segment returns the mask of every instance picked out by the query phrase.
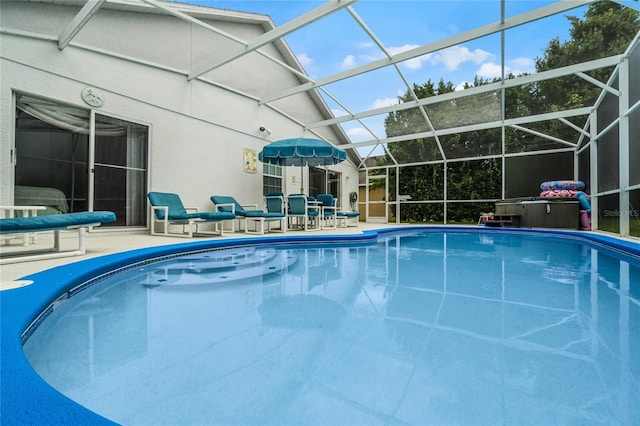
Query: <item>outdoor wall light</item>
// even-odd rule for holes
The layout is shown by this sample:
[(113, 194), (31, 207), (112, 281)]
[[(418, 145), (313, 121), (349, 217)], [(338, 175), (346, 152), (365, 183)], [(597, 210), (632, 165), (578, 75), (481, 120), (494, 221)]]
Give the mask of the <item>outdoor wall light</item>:
[(259, 131), (262, 133), (267, 134), (265, 135), (270, 136), (272, 132), (271, 131), (271, 130), (263, 126), (261, 126), (260, 128), (259, 126)]

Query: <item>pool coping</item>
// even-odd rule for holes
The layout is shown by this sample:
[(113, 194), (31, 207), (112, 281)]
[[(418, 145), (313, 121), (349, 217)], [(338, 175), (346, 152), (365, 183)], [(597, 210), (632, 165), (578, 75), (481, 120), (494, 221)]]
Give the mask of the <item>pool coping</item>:
[(562, 236), (640, 257), (640, 243), (592, 232), (565, 230), (509, 228), (489, 228), (474, 226), (443, 226), (417, 225), (364, 231), (360, 234), (259, 237), (218, 240), (195, 241), (187, 244), (173, 244), (139, 249), (111, 254), (63, 265), (23, 277), (21, 280), (34, 281), (31, 285), (0, 291), (0, 424), (54, 424), (111, 425), (115, 423), (93, 412), (63, 395), (48, 384), (33, 370), (22, 351), (22, 336), (33, 321), (56, 300), (89, 280), (135, 263), (187, 252), (243, 246), (305, 243), (330, 244), (374, 244), (380, 236), (411, 233), (416, 231), (494, 233), (519, 233)]

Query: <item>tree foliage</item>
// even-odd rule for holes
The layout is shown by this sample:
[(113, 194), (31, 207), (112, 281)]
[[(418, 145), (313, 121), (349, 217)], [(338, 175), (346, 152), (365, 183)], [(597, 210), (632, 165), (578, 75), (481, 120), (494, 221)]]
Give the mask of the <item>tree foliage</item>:
[[(389, 144), (388, 153), (377, 165), (390, 165), (446, 161), (446, 175), (443, 163), (401, 167), (398, 187), (401, 194), (410, 194), (413, 200), (476, 200), (501, 198), (502, 164), (500, 158), (473, 158), (502, 154), (502, 130), (495, 129), (413, 139)], [(614, 2), (602, 1), (589, 6), (582, 20), (572, 15), (567, 17), (571, 24), (570, 39), (562, 43), (558, 37), (551, 40), (545, 50), (543, 57), (535, 59), (536, 71), (540, 72), (617, 54), (623, 53), (640, 28), (639, 12)], [(423, 111), (419, 108), (411, 108), (390, 113), (384, 123), (387, 137), (395, 137), (457, 127), (469, 124), (501, 120), (501, 92), (488, 92), (483, 94), (464, 97), (425, 106)], [(576, 108), (594, 104), (602, 89), (577, 76), (570, 76), (505, 89), (505, 118), (512, 118)], [(456, 89), (455, 84), (442, 79), (436, 83), (430, 80), (422, 84), (414, 83), (411, 90), (398, 97), (400, 103), (415, 101), (413, 94), (419, 99), (451, 93)], [(403, 205), (401, 220), (406, 221), (438, 221), (442, 219), (442, 204)], [(505, 131), (506, 152), (525, 152), (535, 136), (508, 127)], [(480, 204), (468, 203), (450, 203), (447, 212), (448, 220), (467, 221), (477, 218)], [(575, 139), (576, 131), (560, 122), (538, 123), (533, 130), (567, 140)], [(613, 68), (592, 71), (588, 75), (603, 82), (607, 82)], [(488, 80), (475, 76), (473, 83), (465, 83), (464, 89), (496, 82), (500, 79)], [(390, 173), (390, 188), (394, 188), (388, 199), (393, 200), (395, 193), (395, 173)], [(468, 159), (464, 161), (450, 161), (454, 159)], [(510, 74), (507, 79), (518, 77)]]
[[(640, 29), (640, 21), (636, 11), (611, 1), (602, 1), (589, 6), (583, 19), (573, 16), (566, 17), (571, 22), (570, 40), (562, 42), (556, 37), (549, 42), (543, 57), (536, 59), (536, 71), (541, 72), (609, 56), (624, 53), (632, 39)], [(549, 112), (572, 108), (578, 108), (594, 104), (601, 92), (600, 88), (576, 76), (559, 79), (546, 80), (539, 83), (539, 93)], [(612, 73), (612, 67), (591, 71), (588, 75), (602, 82), (606, 82)]]

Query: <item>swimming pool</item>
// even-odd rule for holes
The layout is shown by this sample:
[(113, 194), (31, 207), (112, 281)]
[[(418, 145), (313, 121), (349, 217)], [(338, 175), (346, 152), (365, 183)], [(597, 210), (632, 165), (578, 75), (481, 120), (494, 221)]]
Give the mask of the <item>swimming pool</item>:
[[(123, 423), (191, 422), (200, 423), (334, 423), (368, 424), (401, 422), (411, 424), (438, 423), (454, 424), (550, 422), (638, 423), (638, 261), (597, 247), (612, 243), (616, 249), (639, 253), (638, 245), (595, 235), (566, 232), (512, 232), (430, 228), (417, 234), (392, 229), (342, 240), (346, 247), (311, 237), (293, 240), (295, 245), (256, 247), (257, 239), (224, 251), (205, 252), (206, 244), (194, 247), (202, 252), (171, 260), (129, 268), (117, 278), (127, 285), (112, 285), (106, 278), (76, 294), (69, 304), (61, 301), (26, 341), (25, 349), (43, 375), (57, 373), (47, 379), (103, 415), (106, 402), (126, 401), (126, 413), (108, 416)], [(174, 254), (176, 248), (130, 254), (122, 259), (107, 259), (101, 273), (141, 259)], [(73, 411), (58, 396), (41, 415), (91, 417), (80, 409)], [(164, 380), (169, 386), (148, 383), (147, 379), (176, 367)], [(47, 339), (47, 350), (30, 346), (40, 334)], [(97, 386), (93, 390), (68, 371), (73, 370)], [(144, 371), (143, 379), (127, 385), (134, 371)], [(81, 276), (63, 290), (71, 290), (87, 279)], [(56, 321), (62, 328), (46, 329), (46, 321)], [(115, 360), (107, 357), (115, 346), (121, 357)], [(191, 388), (185, 377), (196, 378), (196, 388)], [(50, 276), (73, 276), (67, 269)], [(186, 371), (186, 364), (196, 365), (197, 373)], [(62, 292), (59, 287), (45, 307)], [(195, 413), (218, 417), (192, 418)], [(169, 348), (160, 349), (160, 343), (169, 340)], [(66, 339), (70, 336), (81, 336), (73, 343)], [(49, 363), (50, 373), (40, 370)]]

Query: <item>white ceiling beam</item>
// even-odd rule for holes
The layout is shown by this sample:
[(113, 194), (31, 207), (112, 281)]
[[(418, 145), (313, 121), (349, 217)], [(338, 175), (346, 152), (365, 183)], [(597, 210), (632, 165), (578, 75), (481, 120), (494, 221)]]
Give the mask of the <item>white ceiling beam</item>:
[(576, 148), (577, 144), (555, 137), (545, 134), (541, 132), (537, 131), (518, 125), (511, 125), (512, 128), (546, 139), (565, 145)]
[[(392, 56), (385, 46), (355, 11), (352, 7), (348, 7), (347, 10), (351, 15), (352, 17), (357, 23), (367, 34), (384, 54), (390, 60)], [(396, 72), (403, 82), (407, 90), (410, 94), (413, 100), (417, 102), (419, 99), (408, 80), (396, 62), (392, 65)], [(422, 116), (429, 130), (435, 130), (432, 124), (432, 122), (424, 108), (419, 108)], [(444, 151), (438, 138), (436, 136), (436, 144), (443, 158), (445, 157)], [(361, 119), (357, 121), (361, 123)], [(389, 152), (388, 154), (393, 158)]]
[(359, 0), (332, 0), (294, 19), (267, 32), (253, 40), (241, 48), (231, 53), (223, 58), (212, 62), (203, 66), (189, 75), (187, 79), (191, 80), (198, 77), (259, 48), (282, 38), (288, 34), (308, 25)]
[[(502, 157), (509, 158), (537, 155), (541, 155), (566, 152), (573, 152), (574, 148), (567, 147), (569, 148), (561, 148), (524, 152), (520, 152), (500, 154), (493, 154), (480, 157), (476, 156), (468, 157), (458, 157), (446, 159), (440, 159), (424, 161), (402, 163), (401, 167), (421, 166), (430, 164), (457, 163), (469, 161), (475, 161), (483, 159), (498, 159)], [(368, 170), (377, 170), (390, 168), (394, 168), (396, 165), (389, 165), (385, 164), (380, 166), (370, 166), (365, 168)], [(442, 202), (437, 200), (427, 200), (427, 202), (436, 203)], [(425, 201), (408, 201), (408, 203), (420, 203)], [(473, 200), (480, 203), (484, 200)], [(485, 201), (495, 201), (495, 199), (489, 199)]]
[(621, 5), (621, 6), (628, 7), (632, 9), (634, 9), (640, 12), (640, 5), (636, 5), (627, 1), (628, 2), (617, 0), (612, 0), (612, 1)]
[(559, 121), (572, 128), (582, 135), (583, 136), (591, 138), (591, 134), (584, 129), (574, 124), (570, 121), (564, 118), (559, 118)]
[(373, 70), (418, 57), (472, 40), (522, 25), (598, 1), (599, 0), (564, 0), (515, 16), (504, 21), (491, 24), (468, 31), (452, 37), (447, 38), (406, 51), (389, 58), (384, 58), (316, 81), (312, 83), (307, 83), (273, 94), (263, 97), (260, 102), (262, 104), (270, 102), (318, 87), (359, 75)]
[(58, 37), (58, 49), (63, 50), (101, 7), (107, 0), (88, 0), (79, 12), (63, 30)]
[(623, 55), (615, 55), (610, 57), (604, 58), (533, 74), (479, 86), (474, 87), (467, 89), (430, 97), (416, 101), (406, 102), (402, 103), (369, 110), (354, 114), (341, 116), (309, 124), (305, 127), (309, 129), (318, 127), (331, 125), (353, 120), (417, 107), (437, 103), (488, 92), (496, 91), (506, 88), (515, 87), (536, 82), (574, 74), (581, 71), (585, 71), (617, 65), (623, 59)]
[(386, 57), (390, 59), (392, 55), (388, 51), (383, 44), (378, 38), (375, 34), (355, 11), (350, 5), (347, 9), (348, 12), (365, 33), (367, 34), (378, 47), (381, 51), (382, 50)]
[(155, 0), (141, 0), (141, 1), (163, 11), (168, 14), (190, 23), (208, 30), (240, 44), (246, 45), (247, 43), (243, 40), (229, 33), (219, 29), (187, 14), (176, 9), (176, 3), (159, 2)]
[(621, 95), (621, 91), (618, 90), (582, 72), (576, 72), (575, 75), (610, 93), (618, 97), (622, 96)]
[(340, 149), (346, 149), (362, 147), (383, 143), (394, 143), (414, 140), (415, 139), (435, 137), (481, 130), (484, 130), (501, 127), (502, 125), (509, 126), (519, 125), (570, 117), (582, 116), (590, 114), (593, 110), (593, 106), (574, 109), (530, 116), (520, 117), (504, 120), (493, 121), (458, 127), (417, 133), (398, 136), (383, 139), (366, 141), (340, 145)]
[[(152, 6), (162, 10), (166, 13), (190, 23), (210, 31), (244, 46), (248, 46), (248, 42), (236, 36), (211, 25), (205, 23), (164, 3), (161, 3), (156, 0), (140, 0)], [(257, 53), (295, 74), (304, 80), (313, 81), (310, 77), (300, 70), (294, 68), (278, 59), (258, 50)]]

